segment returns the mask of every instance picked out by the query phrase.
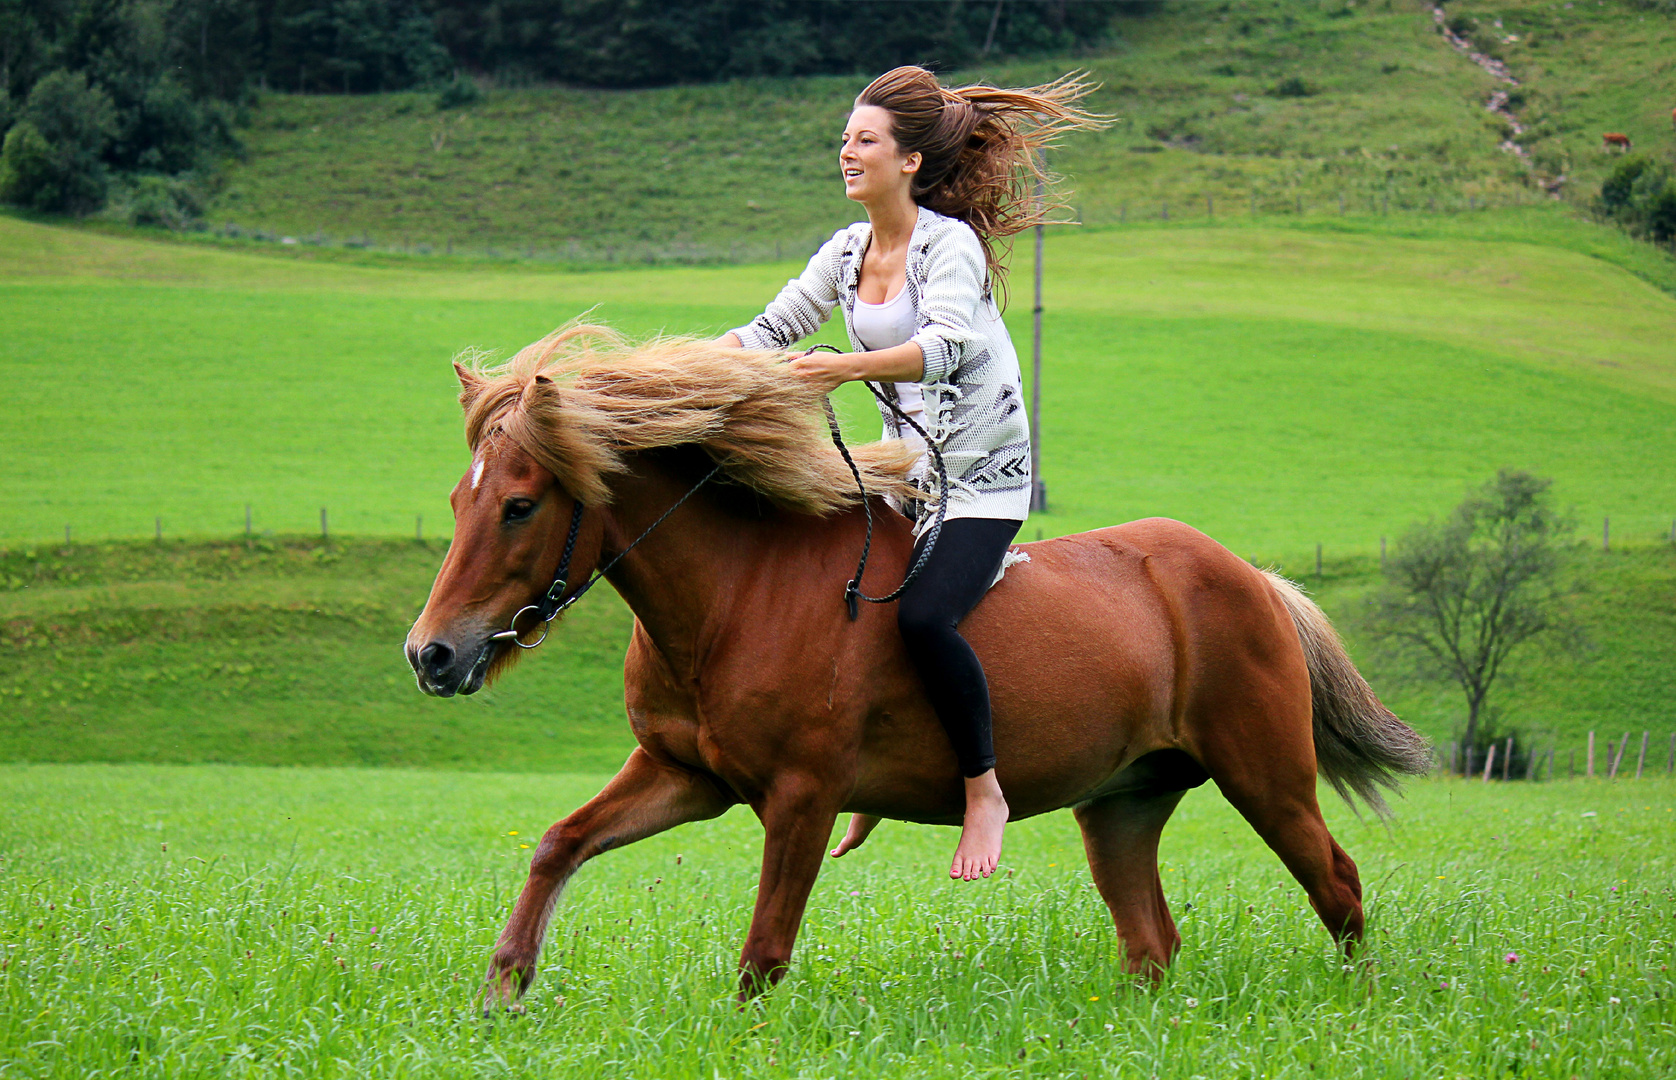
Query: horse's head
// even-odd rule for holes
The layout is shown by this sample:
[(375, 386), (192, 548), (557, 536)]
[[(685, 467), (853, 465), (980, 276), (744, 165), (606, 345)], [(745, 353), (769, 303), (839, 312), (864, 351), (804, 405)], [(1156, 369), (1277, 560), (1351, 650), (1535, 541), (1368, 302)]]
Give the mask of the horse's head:
[[(511, 626), (515, 615), (527, 605), (540, 601), (558, 568), (576, 503), (555, 476), (492, 422), (475, 434), (472, 462), (449, 496), (455, 520), (454, 536), (425, 607), (406, 639), (405, 652), (422, 691), (439, 697), (474, 693), (521, 652), (514, 642), (492, 636)], [(597, 562), (601, 531), (598, 522), (587, 522), (585, 517), (568, 575), (580, 582)], [(463, 387), (462, 402), (470, 419), (485, 382), (478, 374), (456, 366)], [(531, 637), (540, 630), (531, 614), (524, 615), (516, 629)]]

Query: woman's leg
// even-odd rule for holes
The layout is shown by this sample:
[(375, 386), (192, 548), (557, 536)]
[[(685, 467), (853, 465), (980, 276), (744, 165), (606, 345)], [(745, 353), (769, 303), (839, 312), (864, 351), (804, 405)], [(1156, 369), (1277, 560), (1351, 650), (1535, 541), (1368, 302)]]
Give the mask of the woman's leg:
[(998, 861), (1008, 809), (995, 777), (989, 694), (981, 663), (956, 628), (985, 594), (1022, 522), (1012, 520), (964, 518), (947, 522), (922, 573), (899, 602), (898, 623), (910, 659), (920, 675), (929, 701), (950, 738), (966, 782), (967, 807), (962, 836), (950, 870), (950, 876), (969, 880), (992, 873)]

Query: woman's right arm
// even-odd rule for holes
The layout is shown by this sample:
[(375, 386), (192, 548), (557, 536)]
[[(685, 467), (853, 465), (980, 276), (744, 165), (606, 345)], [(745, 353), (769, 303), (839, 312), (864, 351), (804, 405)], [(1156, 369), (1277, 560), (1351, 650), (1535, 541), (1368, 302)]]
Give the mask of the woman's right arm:
[(790, 280), (763, 312), (750, 322), (721, 336), (714, 343), (725, 347), (788, 350), (798, 341), (816, 332), (829, 316), (839, 299), (839, 269), (847, 230), (840, 230), (811, 258), (800, 276)]

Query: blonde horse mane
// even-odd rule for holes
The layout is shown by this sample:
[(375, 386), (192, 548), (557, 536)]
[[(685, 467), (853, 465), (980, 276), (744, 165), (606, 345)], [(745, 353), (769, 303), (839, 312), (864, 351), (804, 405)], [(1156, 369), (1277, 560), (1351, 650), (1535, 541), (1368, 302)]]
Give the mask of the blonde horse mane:
[[(822, 392), (791, 372), (784, 353), (723, 348), (694, 338), (660, 337), (634, 343), (605, 326), (572, 323), (528, 346), (504, 363), (492, 364), (482, 354), (469, 354), (454, 363), (461, 382), (467, 444), (473, 452), (496, 435), (504, 436), (548, 470), (569, 493), (591, 506), (612, 501), (611, 478), (627, 469), (626, 457), (634, 452), (688, 445), (700, 447), (733, 479), (789, 510), (821, 516), (860, 503), (853, 477), (832, 444), (822, 411)], [(906, 478), (915, 458), (901, 442), (893, 440), (851, 448), (870, 493), (923, 498)]]

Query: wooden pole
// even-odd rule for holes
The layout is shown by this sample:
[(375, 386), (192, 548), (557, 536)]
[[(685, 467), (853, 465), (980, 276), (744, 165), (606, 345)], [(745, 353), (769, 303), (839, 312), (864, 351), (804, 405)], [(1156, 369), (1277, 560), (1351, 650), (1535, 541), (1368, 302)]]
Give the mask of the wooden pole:
[(1493, 743), (1489, 746), (1482, 776), (1482, 782), (1487, 783), (1490, 779), (1495, 761), (1497, 748), (1496, 744)]
[(1319, 541), (1316, 546), (1316, 573), (1317, 577), (1322, 576), (1322, 555), (1323, 545)]
[(1386, 568), (1387, 554), (1386, 555), (1387, 548), (1386, 537), (1382, 535), (1380, 538), (1380, 567), (1382, 572)]
[(1609, 552), (1610, 548), (1610, 518), (1607, 516), (1603, 518), (1603, 531), (1602, 535), (1603, 543), (1603, 552)]
[(1586, 777), (1589, 779), (1593, 779), (1595, 775), (1595, 732), (1591, 730), (1588, 734)]
[(1612, 757), (1609, 779), (1615, 780), (1622, 762), (1630, 737), (1627, 731), (1621, 740), (1616, 745), (1615, 752)]
[[(1034, 279), (1035, 301), (1033, 309), (1033, 342), (1030, 433), (1031, 494), (1029, 508), (1031, 512), (1048, 512), (1045, 490), (1045, 482), (1042, 477), (1040, 452), (1042, 433), (1040, 414), (1042, 359), (1043, 281), (1045, 227), (1039, 223), (1035, 227), (1035, 256)], [(1036, 191), (1038, 202), (1046, 198), (1043, 180), (1038, 176)]]
[(1555, 748), (1551, 746), (1548, 754), (1547, 765), (1547, 779), (1551, 782), (1554, 778), (1554, 764)]
[(1507, 740), (1502, 765), (1502, 780), (1507, 781), (1510, 777), (1510, 768), (1513, 755), (1513, 749), (1514, 739), (1510, 735)]
[(1639, 780), (1642, 778), (1650, 736), (1650, 731), (1644, 730), (1634, 779)]
[(321, 531), (323, 540), (328, 539), (328, 524), (327, 509), (322, 506), (320, 514)]

